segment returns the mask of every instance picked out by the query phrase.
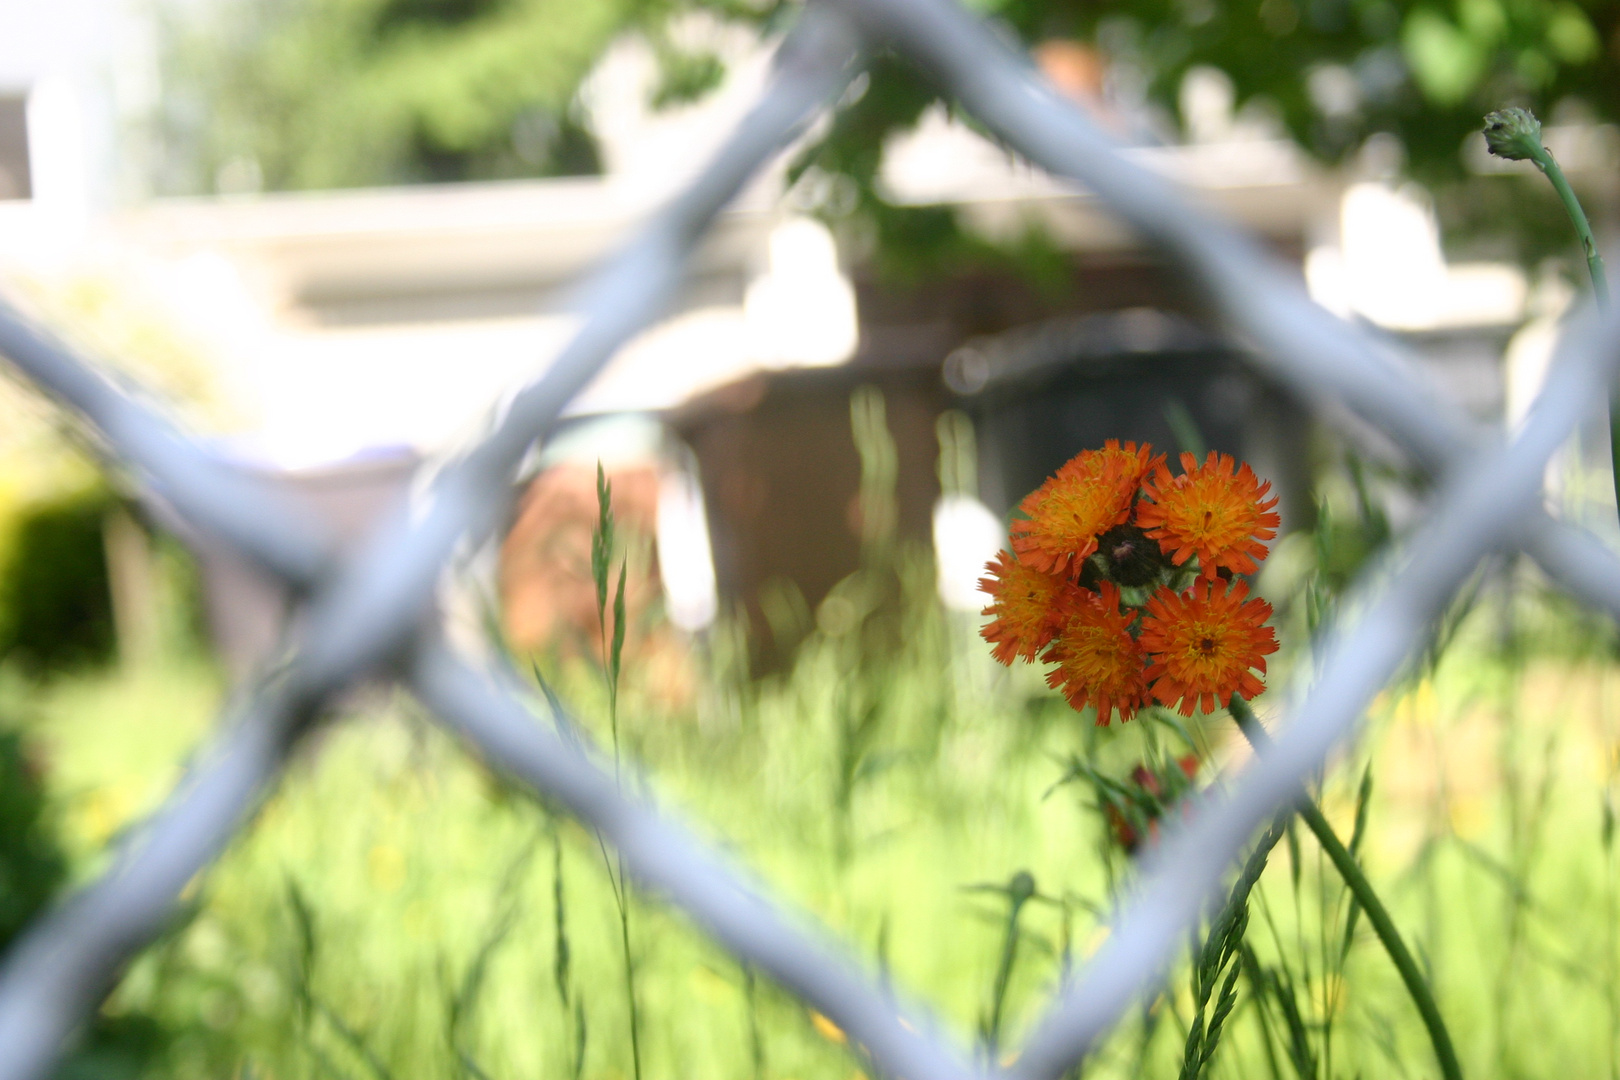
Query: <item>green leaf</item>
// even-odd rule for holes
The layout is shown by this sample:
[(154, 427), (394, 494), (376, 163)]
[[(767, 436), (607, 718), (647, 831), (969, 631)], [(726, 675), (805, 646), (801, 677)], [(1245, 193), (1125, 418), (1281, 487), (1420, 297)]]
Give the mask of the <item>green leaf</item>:
[(571, 995), (571, 952), (566, 920), (566, 915), (563, 858), (560, 834), (553, 826), (552, 834), (553, 846), (553, 884), (555, 921), (554, 926), (554, 980), (563, 1004), (568, 1006)]
[(613, 628), (610, 661), (610, 677), (616, 692), (620, 672), (626, 622), (625, 607), (625, 589), (627, 566), (627, 560), (621, 562), (613, 605)]
[(583, 1074), (587, 1045), (587, 1025), (583, 999), (575, 999), (575, 1031), (573, 1064), (571, 1074), (571, 1080), (579, 1080)]
[(1297, 897), (1301, 883), (1302, 857), (1294, 820), (1290, 819), (1286, 827), (1285, 834), (1290, 861), (1290, 871), (1292, 888)]
[(1224, 982), (1217, 997), (1216, 1007), (1208, 1024), (1204, 1037), (1198, 1065), (1200, 1073), (1209, 1064), (1219, 1043), (1225, 1023), (1237, 1001), (1236, 983), (1241, 967), (1240, 962), (1235, 959), (1229, 965)]
[(1195, 419), (1184, 403), (1179, 399), (1172, 399), (1163, 407), (1163, 414), (1173, 433), (1180, 450), (1191, 454), (1201, 461), (1207, 453), (1207, 444)]
[(598, 460), (597, 475), (598, 520), (592, 536), (592, 575), (596, 590), (596, 597), (599, 625), (605, 628), (610, 562), (615, 540), (615, 529), (611, 501), (611, 483), (606, 478), (602, 464)]
[[(1348, 850), (1353, 857), (1357, 856), (1365, 833), (1368, 809), (1372, 787), (1371, 762), (1364, 770), (1358, 790), (1355, 819)], [(1341, 964), (1350, 951), (1362, 909), (1358, 899), (1352, 892), (1347, 913), (1341, 948)]]

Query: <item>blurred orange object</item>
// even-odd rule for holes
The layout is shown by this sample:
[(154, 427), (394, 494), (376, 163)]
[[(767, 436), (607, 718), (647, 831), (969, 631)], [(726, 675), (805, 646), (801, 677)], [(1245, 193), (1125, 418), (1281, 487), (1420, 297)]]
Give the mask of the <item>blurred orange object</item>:
[[(520, 500), (516, 518), (501, 547), (499, 577), (504, 627), (509, 643), (521, 652), (549, 647), (572, 653), (583, 645), (593, 657), (599, 654), (596, 598), (591, 573), (591, 540), (598, 516), (595, 466), (568, 462), (547, 469), (534, 478)], [(627, 625), (638, 626), (662, 589), (653, 545), (658, 491), (658, 471), (651, 462), (608, 469), (614, 515), (619, 534), (632, 549), (626, 586)], [(619, 558), (616, 554), (613, 573), (616, 577)]]
[(1067, 97), (1094, 107), (1100, 101), (1103, 90), (1106, 64), (1102, 54), (1091, 46), (1072, 40), (1053, 39), (1038, 44), (1032, 51), (1038, 67), (1051, 83)]

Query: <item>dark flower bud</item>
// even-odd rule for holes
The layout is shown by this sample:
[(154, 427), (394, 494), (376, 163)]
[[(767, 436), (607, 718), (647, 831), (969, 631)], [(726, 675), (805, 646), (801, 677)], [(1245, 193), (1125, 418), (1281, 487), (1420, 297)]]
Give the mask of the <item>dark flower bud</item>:
[(1094, 561), (1101, 567), (1103, 577), (1123, 586), (1143, 586), (1156, 582), (1168, 563), (1157, 540), (1148, 537), (1143, 529), (1135, 525), (1127, 524), (1110, 529), (1098, 538), (1098, 550), (1089, 562)]
[(1013, 875), (1008, 886), (1009, 897), (1017, 904), (1021, 904), (1029, 900), (1036, 892), (1035, 882), (1032, 875), (1027, 871), (1021, 870)]
[(1490, 113), (1485, 119), (1484, 134), (1490, 153), (1508, 160), (1532, 160), (1542, 152), (1542, 126), (1531, 112), (1522, 108), (1512, 107)]
[(1105, 580), (1099, 567), (1100, 558), (1094, 555), (1081, 563), (1078, 576), (1074, 579), (1075, 583), (1083, 589), (1096, 592), (1100, 583)]

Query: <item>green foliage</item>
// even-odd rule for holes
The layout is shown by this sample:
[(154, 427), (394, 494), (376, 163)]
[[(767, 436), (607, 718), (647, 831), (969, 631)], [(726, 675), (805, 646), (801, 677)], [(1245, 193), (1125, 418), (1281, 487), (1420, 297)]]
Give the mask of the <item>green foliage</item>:
[[(645, 35), (660, 66), (650, 103), (659, 107), (697, 99), (720, 84), (724, 62), (709, 49), (682, 44), (671, 26), (693, 11), (775, 32), (791, 10), (779, 0), (356, 0), (225, 0), (204, 17), (176, 16), (167, 27), (160, 189), (190, 192), (238, 185), (283, 190), (409, 182), (584, 174), (599, 170), (594, 141), (575, 98), (582, 81), (613, 39), (631, 30)], [(1526, 105), (1543, 114), (1620, 118), (1620, 54), (1606, 46), (1620, 31), (1620, 5), (1541, 0), (1124, 0), (1102, 5), (1074, 0), (986, 0), (976, 5), (1026, 46), (1054, 38), (1087, 41), (1102, 53), (1128, 108), (1144, 97), (1172, 127), (1180, 118), (1182, 81), (1192, 68), (1215, 68), (1231, 79), (1237, 105), (1267, 111), (1309, 153), (1326, 162), (1343, 162), (1376, 133), (1396, 136), (1411, 173), (1434, 186), (1448, 231), (1515, 238), (1521, 257), (1533, 259), (1558, 247), (1543, 225), (1556, 215), (1555, 199), (1522, 178), (1469, 179), (1460, 150), (1486, 113), (1505, 104)], [(939, 95), (907, 62), (879, 53), (822, 139), (804, 151), (794, 169), (802, 200), (870, 245), (878, 271), (900, 281), (975, 268), (1011, 269), (1051, 288), (1062, 284), (1063, 255), (1037, 226), (1010, 244), (966, 233), (949, 206), (896, 206), (876, 183), (885, 142), (913, 126)], [(1481, 203), (1505, 199), (1521, 212), (1493, 215)]]
[[(1266, 866), (1271, 852), (1284, 832), (1284, 820), (1277, 821), (1263, 833), (1245, 863), (1224, 905), (1212, 920), (1202, 946), (1197, 952), (1189, 969), (1195, 1012), (1189, 1025), (1179, 1080), (1195, 1080), (1207, 1070), (1219, 1045), (1223, 1028), (1237, 1001), (1237, 980), (1242, 968), (1241, 957), (1250, 916), (1249, 898)], [(1215, 1006), (1206, 1016), (1213, 993)]]
[(1323, 499), (1318, 501), (1315, 537), (1319, 574), (1331, 596), (1341, 596), (1370, 558), (1394, 537), (1382, 497), (1375, 493), (1375, 480), (1385, 487), (1400, 483), (1400, 478), (1387, 469), (1376, 469), (1352, 450), (1344, 453), (1344, 469), (1353, 497), (1348, 506)]
[(649, 103), (658, 108), (696, 99), (719, 85), (726, 69), (714, 52), (680, 44), (670, 26), (696, 10), (723, 20), (770, 25), (780, 0), (591, 0), (223, 0), (201, 17), (192, 11), (174, 15), (164, 27), (166, 92), (156, 127), (164, 163), (157, 185), (166, 192), (254, 189), (280, 190), (594, 174), (601, 168), (595, 141), (576, 97), (582, 82), (613, 39), (639, 31), (651, 44), (660, 72)]
[(112, 656), (114, 641), (107, 563), (103, 543), (103, 521), (115, 502), (111, 493), (100, 485), (28, 507), (13, 524), (0, 571), (0, 657), (39, 670), (104, 661)]
[[(698, 694), (671, 702), (663, 671), (620, 666), (606, 626), (623, 560), (615, 545), (611, 487), (600, 473), (592, 566), (604, 656), (563, 663), (540, 688), (561, 730), (604, 767), (619, 767), (618, 736), (649, 772), (645, 782), (625, 764), (622, 783), (688, 815), (791, 905), (814, 913), (846, 941), (875, 943), (872, 965), (884, 985), (921, 998), (961, 1031), (976, 1027), (991, 1061), (1026, 1034), (1050, 991), (1101, 938), (1135, 871), (1121, 822), (1143, 847), (1211, 777), (1230, 726), (1147, 709), (1134, 722), (1101, 729), (1068, 708), (1031, 670), (995, 667), (972, 620), (937, 606), (932, 565), (892, 536), (893, 447), (880, 394), (864, 390), (851, 401), (868, 564), (829, 595), (786, 674), (750, 682), (721, 654), (686, 657)], [(828, 1021), (745, 968), (656, 898), (630, 904), (627, 876), (597, 835), (528, 802), (403, 702), (372, 722), (338, 725), (292, 767), (253, 825), (186, 899), (188, 920), (132, 964), (92, 1038), (146, 1053), (147, 1071), (171, 1080), (240, 1075), (485, 1079), (524, 1075), (607, 1078), (646, 1074), (841, 1080), (872, 1065)], [(1609, 703), (1620, 680), (1609, 657), (1533, 654), (1560, 612), (1496, 628), (1483, 605), (1439, 648), (1423, 679), (1376, 703), (1353, 769), (1333, 769), (1316, 792), (1327, 814), (1350, 825), (1350, 858), (1387, 889), (1475, 1075), (1598, 1075), (1616, 1051), (1600, 1034), (1620, 1013), (1620, 942), (1583, 928), (1620, 924), (1620, 895), (1609, 842), (1620, 733)], [(1366, 943), (1377, 906), (1360, 909), (1323, 857), (1332, 847), (1315, 824), (1307, 835), (1275, 827), (1260, 837), (1179, 974), (1087, 1060), (1088, 1077), (1249, 1075), (1263, 1060), (1272, 1079), (1397, 1074), (1426, 1053), (1423, 1031), (1384, 956)], [(16, 880), (89, 873), (104, 860), (99, 849), (167, 788), (207, 722), (214, 684), (194, 666), (146, 673), (85, 672), (44, 684), (0, 679), (0, 715), (22, 709), (53, 750), (48, 795), (16, 744), (0, 739), (0, 888), (13, 839), (26, 844)], [(67, 824), (69, 859), (26, 845), (53, 813)], [(1500, 747), (1494, 767), (1454, 763), (1473, 741)], [(1280, 653), (1274, 679), (1305, 658)], [(1048, 798), (1067, 779), (1082, 798)], [(557, 716), (566, 698), (578, 728)], [(1592, 761), (1612, 762), (1594, 784)]]
[(709, 51), (689, 52), (678, 50), (661, 41), (659, 52), (661, 77), (651, 96), (651, 103), (654, 108), (662, 108), (698, 100), (719, 86), (725, 75), (725, 66), (717, 55)]
[(913, 127), (938, 96), (913, 65), (892, 54), (879, 53), (835, 116), (825, 137), (802, 152), (788, 173), (799, 186), (800, 199), (821, 215), (869, 241), (876, 270), (887, 279), (900, 282), (923, 280), (948, 272), (994, 269), (1019, 273), (1043, 289), (1057, 290), (1066, 283), (1067, 269), (1063, 254), (1042, 229), (1032, 225), (1012, 242), (993, 242), (963, 229), (954, 207), (898, 205), (886, 198), (878, 182), (884, 146), (888, 139)]
[(989, 7), (1028, 42), (1051, 36), (1077, 36), (1099, 42), (1115, 61), (1132, 65), (1146, 76), (1149, 96), (1174, 111), (1182, 77), (1193, 67), (1211, 66), (1230, 76), (1239, 106), (1254, 100), (1266, 102), (1300, 145), (1324, 160), (1339, 161), (1375, 131), (1399, 136), (1419, 176), (1459, 176), (1462, 141), (1479, 130), (1481, 116), (1508, 103), (1527, 106), (1543, 115), (1562, 100), (1577, 99), (1603, 118), (1620, 116), (1620, 60), (1605, 46), (1620, 28), (1620, 5), (1552, 0), (1149, 0), (1104, 6), (1061, 0), (1001, 0)]
[[(1120, 104), (1132, 109), (1146, 104), (1171, 127), (1182, 125), (1182, 81), (1194, 68), (1213, 68), (1230, 79), (1237, 109), (1255, 108), (1279, 121), (1285, 133), (1319, 161), (1344, 163), (1374, 135), (1393, 135), (1404, 150), (1406, 171), (1434, 188), (1447, 234), (1476, 242), (1511, 243), (1526, 262), (1563, 249), (1556, 201), (1527, 177), (1471, 177), (1463, 156), (1464, 141), (1478, 136), (1483, 115), (1506, 104), (1524, 105), (1546, 114), (1620, 120), (1620, 52), (1603, 45), (1620, 34), (1620, 4), (1543, 0), (1122, 0), (1107, 5), (1063, 0), (988, 0), (976, 5), (1024, 46), (1058, 38), (1094, 44), (1110, 68)], [(1052, 260), (1037, 238), (1007, 248), (964, 234), (952, 208), (893, 206), (875, 182), (884, 142), (913, 125), (938, 96), (910, 65), (886, 55), (875, 62), (863, 92), (800, 163), (815, 170), (807, 193), (829, 215), (874, 238), (879, 268), (901, 278), (998, 263), (1047, 279)]]
[[(0, 955), (25, 927), (54, 901), (68, 877), (68, 864), (57, 835), (39, 750), (20, 734), (12, 717), (0, 721)], [(55, 1074), (55, 1080), (134, 1080), (163, 1049), (167, 1034), (146, 1015), (127, 1014), (98, 1016), (81, 1041)]]
[[(597, 170), (595, 149), (571, 105), (578, 84), (607, 43), (636, 16), (634, 0), (605, 0), (584, 4), (555, 0), (227, 0), (201, 18), (190, 12), (167, 27), (169, 83), (161, 128), (172, 173), (163, 186), (178, 191), (211, 190), (221, 181), (278, 190), (426, 181), (588, 173)], [(259, 174), (231, 181), (230, 167)]]
[(45, 790), (38, 762), (32, 758), (20, 735), (8, 725), (0, 731), (0, 943), (9, 942), (54, 895), (66, 874), (66, 866), (47, 817)]
[[(376, 722), (334, 727), (196, 893), (194, 918), (134, 964), (112, 1006), (185, 1033), (158, 1060), (172, 1080), (237, 1075), (391, 1077), (630, 1076), (620, 917), (595, 837), (510, 795), (485, 769), (418, 717), (396, 711)], [(778, 891), (859, 946), (899, 994), (920, 996), (961, 1032), (995, 1019), (1000, 1047), (1016, 1047), (1060, 973), (1089, 953), (1133, 869), (1092, 798), (1044, 797), (1070, 755), (1120, 786), (1144, 760), (1171, 777), (1176, 754), (1226, 728), (1176, 730), (1156, 716), (1098, 730), (1033, 680), (991, 667), (972, 628), (923, 603), (924, 573), (899, 644), (882, 667), (848, 667), (849, 629), (811, 630), (794, 671), (759, 683), (730, 683), (684, 707), (661, 704), (658, 674), (626, 666), (620, 718), (662, 804), (682, 810)], [(1617, 900), (1605, 867), (1594, 758), (1620, 731), (1589, 703), (1612, 698), (1616, 676), (1606, 660), (1506, 659), (1461, 634), (1436, 672), (1434, 691), (1378, 705), (1354, 766), (1332, 773), (1321, 798), (1423, 955), (1472, 1076), (1503, 1060), (1526, 1079), (1603, 1074), (1616, 944), (1599, 932)], [(1196, 1055), (1204, 1076), (1357, 1076), (1422, 1074), (1429, 1049), (1396, 977), (1308, 833), (1282, 839), (1250, 889), (1242, 937), (1223, 916), (1195, 951), (1220, 941), (1218, 974), (1175, 973), (1170, 990), (1097, 1049), (1088, 1077), (1174, 1076), (1183, 1068), (1203, 988), (1209, 988)], [(645, 1074), (846, 1080), (859, 1062), (784, 991), (748, 975), (682, 917), (654, 901), (635, 905)], [(54, 746), (48, 803), (76, 830), (101, 793), (144, 777), (155, 796), (207, 724), (206, 680), (186, 668), (165, 676), (188, 691), (97, 672), (22, 693)], [(834, 811), (848, 678), (870, 681), (860, 696), (877, 704), (845, 826)], [(608, 693), (595, 663), (560, 670), (556, 688), (605, 747)], [(1501, 741), (1503, 771), (1448, 766)], [(1565, 739), (1558, 757), (1521, 752), (1552, 732)], [(1461, 788), (1485, 803), (1478, 824), (1465, 824)], [(95, 865), (95, 848), (75, 845), (75, 868)], [(1501, 711), (1520, 695), (1533, 709)], [(1362, 754), (1381, 779), (1367, 785)]]

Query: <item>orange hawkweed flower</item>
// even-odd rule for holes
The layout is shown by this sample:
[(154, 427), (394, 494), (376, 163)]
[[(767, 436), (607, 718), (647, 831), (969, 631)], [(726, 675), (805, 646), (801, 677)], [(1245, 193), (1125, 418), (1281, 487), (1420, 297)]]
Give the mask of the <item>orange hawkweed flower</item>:
[(995, 660), (1010, 667), (1015, 657), (1030, 660), (1055, 637), (1060, 601), (1065, 595), (1079, 590), (1065, 579), (1024, 566), (1004, 550), (986, 565), (988, 576), (979, 580), (979, 589), (994, 599), (980, 614), (996, 617), (979, 631), (985, 639), (995, 644), (992, 654)]
[(1156, 466), (1162, 467), (1163, 456), (1151, 457), (1151, 446), (1108, 439), (1103, 450), (1083, 450), (1019, 504), (1025, 518), (1012, 523), (1012, 547), (1022, 563), (1048, 573), (1073, 573), (1074, 565), (1096, 552), (1098, 535), (1128, 521), (1143, 478)]
[(1137, 508), (1136, 521), (1180, 567), (1196, 552), (1203, 577), (1213, 579), (1222, 565), (1235, 573), (1253, 573), (1269, 552), (1262, 541), (1274, 539), (1281, 519), (1275, 511), (1277, 496), (1266, 497), (1271, 483), (1259, 481), (1247, 462), (1238, 467), (1232, 456), (1211, 451), (1201, 466), (1190, 452), (1180, 456), (1185, 475), (1173, 478), (1162, 464), (1144, 486), (1145, 500)]
[(1148, 601), (1139, 643), (1150, 655), (1146, 678), (1152, 682), (1151, 697), (1167, 706), (1179, 703), (1180, 714), (1191, 717), (1196, 706), (1212, 712), (1217, 702), (1225, 708), (1235, 692), (1248, 701), (1265, 688), (1250, 669), (1266, 672), (1265, 656), (1279, 649), (1273, 628), (1263, 625), (1273, 612), (1266, 600), (1248, 598), (1248, 584), (1240, 580), (1225, 586), (1200, 578), (1188, 592), (1179, 595), (1162, 586)]
[(1055, 638), (1042, 659), (1058, 666), (1047, 675), (1048, 686), (1061, 690), (1073, 708), (1081, 711), (1088, 703), (1096, 708), (1098, 725), (1108, 725), (1116, 708), (1122, 722), (1130, 720), (1147, 700), (1146, 656), (1129, 631), (1133, 613), (1120, 611), (1120, 593), (1116, 584), (1103, 582), (1098, 593), (1076, 589), (1064, 603)]

